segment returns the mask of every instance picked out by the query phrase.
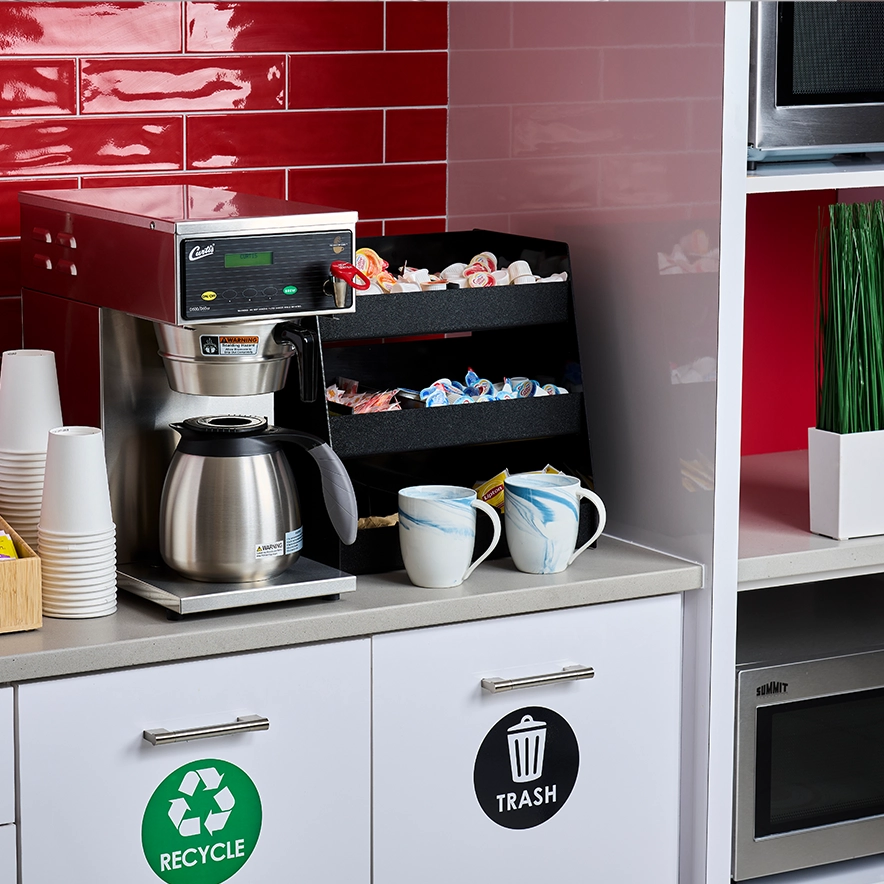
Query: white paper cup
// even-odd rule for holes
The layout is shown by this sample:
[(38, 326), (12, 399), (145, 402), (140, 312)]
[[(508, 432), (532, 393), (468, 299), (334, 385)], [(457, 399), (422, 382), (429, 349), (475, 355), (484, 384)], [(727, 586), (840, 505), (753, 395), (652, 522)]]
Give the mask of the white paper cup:
[(49, 433), (42, 508), (40, 518), (40, 527), (50, 532), (103, 533), (113, 529), (109, 490), (102, 433), (99, 428), (72, 426), (54, 428)]
[(109, 578), (116, 573), (116, 557), (114, 553), (99, 560), (53, 559), (44, 555), (41, 550), (41, 574), (51, 576), (55, 579), (78, 579), (82, 577), (91, 577), (96, 575)]
[(59, 426), (62, 422), (55, 357), (51, 350), (5, 350), (0, 363), (0, 449), (13, 452), (26, 452), (45, 451), (47, 447), (47, 434), (51, 428)]
[(92, 609), (79, 610), (79, 609), (56, 608), (50, 605), (43, 607), (43, 615), (53, 619), (91, 619), (110, 615), (116, 612), (116, 599), (111, 604), (98, 606)]

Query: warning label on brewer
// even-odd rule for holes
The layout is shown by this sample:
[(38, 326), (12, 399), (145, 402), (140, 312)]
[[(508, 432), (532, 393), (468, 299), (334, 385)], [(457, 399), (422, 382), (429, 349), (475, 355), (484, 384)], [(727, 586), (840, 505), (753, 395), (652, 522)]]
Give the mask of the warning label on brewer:
[(258, 336), (250, 335), (233, 336), (221, 335), (201, 335), (200, 340), (200, 350), (202, 355), (211, 356), (253, 356), (258, 354), (260, 340)]

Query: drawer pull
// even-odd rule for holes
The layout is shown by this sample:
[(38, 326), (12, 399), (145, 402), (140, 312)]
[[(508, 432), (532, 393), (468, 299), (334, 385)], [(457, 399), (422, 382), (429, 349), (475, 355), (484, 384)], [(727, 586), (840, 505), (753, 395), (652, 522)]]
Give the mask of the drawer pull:
[(270, 726), (269, 719), (256, 715), (239, 716), (235, 722), (171, 731), (161, 728), (143, 731), (143, 739), (153, 745), (160, 745), (223, 736), (231, 734), (268, 730)]
[(492, 693), (551, 684), (560, 682), (592, 678), (594, 674), (594, 668), (580, 665), (573, 665), (564, 668), (560, 672), (556, 672), (519, 678), (505, 679), (492, 677), (481, 679), (481, 687)]

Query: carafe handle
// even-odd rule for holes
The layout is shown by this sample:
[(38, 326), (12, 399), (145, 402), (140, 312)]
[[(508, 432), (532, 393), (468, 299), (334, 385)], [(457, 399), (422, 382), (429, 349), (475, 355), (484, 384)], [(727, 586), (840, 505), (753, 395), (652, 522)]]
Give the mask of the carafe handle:
[(302, 327), (292, 322), (285, 322), (274, 328), (274, 337), (278, 344), (285, 342), (292, 344), (296, 352), (299, 372), (299, 394), (302, 402), (314, 402), (317, 394), (318, 358), (318, 350), (314, 333), (310, 330)]
[(357, 504), (351, 480), (342, 462), (327, 443), (315, 436), (297, 431), (271, 427), (263, 436), (277, 441), (294, 443), (305, 449), (314, 460), (320, 471), (324, 502), (332, 524), (341, 541), (347, 545), (354, 544), (357, 534)]

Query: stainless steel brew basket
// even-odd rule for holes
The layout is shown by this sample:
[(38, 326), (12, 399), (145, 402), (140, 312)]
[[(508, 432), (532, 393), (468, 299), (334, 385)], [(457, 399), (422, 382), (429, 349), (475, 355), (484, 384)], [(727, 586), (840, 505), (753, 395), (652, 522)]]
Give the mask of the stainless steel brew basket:
[(154, 326), (159, 346), (159, 354), (163, 359), (170, 387), (177, 392), (211, 396), (237, 396), (261, 394), (278, 391), (285, 385), (291, 358), (296, 351), (293, 345), (285, 340), (277, 341), (275, 331), (280, 324), (280, 318), (255, 321), (212, 323), (195, 326), (177, 326), (156, 322)]

